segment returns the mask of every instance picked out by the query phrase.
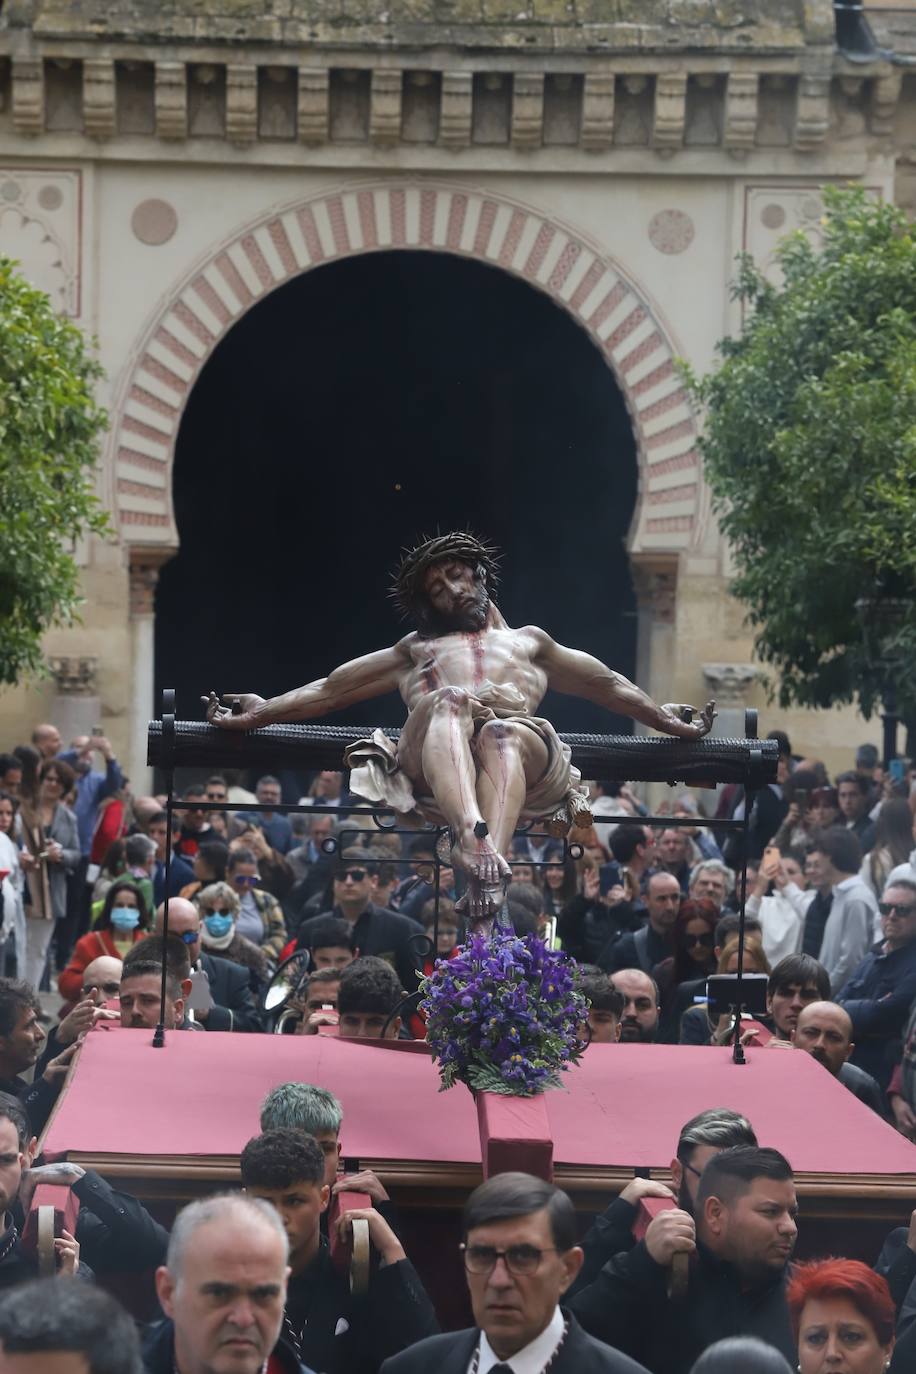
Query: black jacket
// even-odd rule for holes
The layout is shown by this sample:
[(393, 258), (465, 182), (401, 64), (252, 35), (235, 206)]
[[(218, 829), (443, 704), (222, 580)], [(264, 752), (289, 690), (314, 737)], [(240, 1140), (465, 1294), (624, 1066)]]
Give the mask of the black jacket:
[[(370, 903), (353, 926), (353, 941), (360, 954), (380, 957), (392, 964), (399, 976), (405, 993), (414, 992), (418, 985), (417, 970), (422, 964), (424, 955), (422, 946), (415, 937), (425, 937), (425, 930), (418, 922)], [(297, 940), (297, 948), (309, 947), (309, 932), (315, 921), (331, 916), (341, 918), (340, 908), (332, 909), (301, 923)]]
[(232, 1031), (241, 1032), (262, 1031), (264, 1027), (251, 981), (252, 975), (250, 969), (226, 959), (202, 952), (199, 961), (202, 968), (207, 973), (214, 1002), (206, 1021), (201, 1023), (208, 1031)]
[(381, 1267), (373, 1267), (366, 1295), (358, 1299), (351, 1296), (348, 1277), (339, 1274), (332, 1264), (327, 1242), (322, 1236), (319, 1253), (304, 1273), (289, 1278), (283, 1338), (299, 1352), (301, 1358), (326, 1374), (376, 1374), (383, 1360), (437, 1332), (439, 1326), (431, 1303), (409, 1259)]
[(590, 902), (580, 893), (569, 900), (564, 906), (558, 917), (557, 930), (563, 949), (581, 962), (596, 963), (605, 947), (613, 944), (622, 934), (639, 928), (640, 921), (631, 902), (624, 901), (610, 908), (598, 900)]
[[(171, 1320), (166, 1319), (146, 1326), (141, 1334), (141, 1353), (146, 1374), (175, 1374), (174, 1327)], [(315, 1374), (299, 1361), (294, 1352), (281, 1337), (272, 1354), (272, 1359), (278, 1363), (283, 1374)]]
[(30, 1084), (17, 1076), (9, 1079), (0, 1079), (0, 1091), (15, 1097), (20, 1103), (26, 1113), (34, 1135), (40, 1136), (47, 1122), (62, 1086), (63, 1079), (59, 1087), (52, 1085), (42, 1076), (37, 1078)]
[(601, 1215), (596, 1217), (582, 1243), (585, 1258), (581, 1270), (566, 1295), (567, 1300), (586, 1288), (598, 1277), (603, 1266), (620, 1253), (634, 1248), (636, 1242), (631, 1229), (637, 1214), (637, 1207), (617, 1196)]
[[(599, 967), (612, 975), (617, 971), (631, 968), (640, 969), (650, 974), (654, 967), (672, 954), (673, 947), (670, 941), (659, 935), (652, 926), (647, 924), (638, 931), (622, 934), (603, 949), (596, 960)], [(637, 945), (637, 935), (640, 941)]]
[(653, 1374), (687, 1374), (703, 1349), (718, 1340), (737, 1335), (755, 1336), (780, 1350), (791, 1363), (797, 1359), (785, 1297), (786, 1274), (783, 1270), (770, 1281), (752, 1290), (745, 1290), (734, 1267), (717, 1259), (700, 1243), (691, 1269), (687, 1299), (680, 1301), (670, 1300), (667, 1294), (667, 1271), (653, 1261), (642, 1241), (631, 1252), (620, 1254), (603, 1267), (595, 1281), (570, 1300), (570, 1308), (591, 1334), (643, 1361)]
[(898, 1340), (910, 1327), (916, 1327), (916, 1254), (907, 1246), (908, 1228), (900, 1227), (892, 1231), (887, 1238), (875, 1266), (875, 1271), (886, 1278), (897, 1310), (897, 1332)]
[[(480, 1337), (479, 1329), (472, 1328), (457, 1332), (433, 1337), (386, 1361), (382, 1368), (382, 1374), (467, 1374), (467, 1370)], [(589, 1337), (573, 1316), (563, 1310), (570, 1324), (564, 1343), (550, 1367), (550, 1374), (646, 1374), (646, 1370), (627, 1356)]]

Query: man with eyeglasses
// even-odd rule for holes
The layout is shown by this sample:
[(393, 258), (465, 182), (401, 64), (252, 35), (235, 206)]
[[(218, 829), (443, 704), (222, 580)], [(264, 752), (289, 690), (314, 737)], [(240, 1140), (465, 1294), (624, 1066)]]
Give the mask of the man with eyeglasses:
[[(202, 951), (200, 946), (201, 914), (191, 901), (174, 897), (169, 903), (169, 933), (180, 939), (187, 949), (190, 965), (190, 975), (193, 986), (188, 1004), (189, 1015), (206, 1030), (246, 1032), (261, 1031), (263, 1027), (250, 971), (243, 966)], [(163, 927), (163, 907), (159, 906), (155, 918), (155, 934), (161, 935)]]
[(462, 1252), (475, 1327), (429, 1338), (383, 1363), (381, 1374), (426, 1374), (433, 1370), (446, 1374), (556, 1374), (645, 1374), (642, 1365), (584, 1333), (575, 1316), (559, 1305), (580, 1269), (584, 1255), (577, 1243), (576, 1215), (569, 1195), (545, 1181), (521, 1172), (508, 1172), (491, 1177), (471, 1194), (464, 1208)]
[(182, 799), (185, 804), (178, 812), (181, 818), (181, 831), (175, 847), (175, 852), (191, 861), (198, 852), (200, 844), (219, 837), (207, 817), (207, 790), (203, 785), (193, 784), (186, 789)]
[(413, 992), (418, 986), (416, 969), (421, 966), (426, 946), (425, 929), (416, 921), (374, 904), (372, 898), (376, 890), (377, 864), (367, 859), (363, 850), (351, 847), (336, 861), (333, 871), (334, 908), (301, 923), (297, 939), (298, 947), (309, 947), (311, 931), (317, 921), (332, 916), (346, 920), (352, 929), (352, 945), (363, 955), (375, 955), (393, 965), (405, 992)]
[(916, 993), (916, 884), (900, 878), (885, 887), (879, 907), (883, 937), (857, 967), (838, 994), (837, 1002), (844, 1007), (851, 1021), (855, 1043), (849, 1062), (873, 1076), (883, 1090), (887, 1088), (894, 1067), (901, 1055), (903, 1033)]

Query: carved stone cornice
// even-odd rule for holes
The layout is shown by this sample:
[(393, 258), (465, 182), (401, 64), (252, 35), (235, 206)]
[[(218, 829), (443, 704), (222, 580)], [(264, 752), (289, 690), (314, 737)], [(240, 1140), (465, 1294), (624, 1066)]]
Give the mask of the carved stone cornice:
[(115, 63), (110, 57), (84, 60), (83, 67), (83, 116), (85, 133), (92, 138), (107, 139), (113, 136), (116, 130)]
[(241, 147), (254, 142), (257, 137), (258, 97), (258, 78), (256, 65), (235, 63), (226, 67), (226, 136), (229, 141)]
[(710, 693), (722, 709), (744, 707), (751, 688), (761, 676), (760, 670), (753, 665), (744, 663), (707, 663), (702, 665), (704, 680)]
[(54, 679), (57, 692), (62, 695), (90, 695), (95, 692), (98, 661), (97, 656), (50, 656), (47, 661), (49, 670)]
[(516, 73), (513, 80), (511, 124), (511, 141), (513, 148), (524, 149), (539, 147), (543, 140), (544, 94), (544, 73)]

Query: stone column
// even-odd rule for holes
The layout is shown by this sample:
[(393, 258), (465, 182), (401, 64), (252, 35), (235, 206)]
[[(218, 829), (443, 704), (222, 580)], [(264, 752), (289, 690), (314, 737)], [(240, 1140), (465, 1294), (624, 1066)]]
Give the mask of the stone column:
[(744, 663), (704, 663), (702, 669), (709, 696), (716, 700), (718, 713), (712, 733), (723, 738), (743, 738), (745, 734), (744, 714), (750, 690), (760, 676), (760, 670), (753, 665)]
[[(678, 567), (678, 554), (644, 553), (631, 555), (631, 563), (637, 607), (636, 683), (658, 702), (670, 700), (676, 665), (676, 602)], [(636, 784), (635, 790), (653, 811), (670, 790), (662, 783)], [(650, 728), (636, 721), (635, 732), (642, 735), (650, 735)]]
[(168, 555), (155, 551), (132, 550), (130, 555), (129, 576), (131, 643), (131, 678), (127, 772), (131, 782), (131, 790), (135, 796), (148, 794), (152, 786), (152, 772), (146, 765), (147, 722), (155, 716), (154, 689), (154, 602), (160, 567)]
[(49, 720), (56, 725), (60, 732), (64, 748), (68, 748), (71, 740), (78, 735), (91, 735), (95, 726), (101, 726), (101, 702), (96, 688), (97, 656), (51, 656), (48, 660), (48, 667), (54, 679), (56, 689), (51, 701)]
[[(677, 554), (647, 554), (632, 555), (632, 570), (637, 603), (636, 683), (656, 700), (669, 700), (675, 673), (675, 620), (678, 562)], [(648, 728), (637, 722), (636, 733), (649, 734)]]

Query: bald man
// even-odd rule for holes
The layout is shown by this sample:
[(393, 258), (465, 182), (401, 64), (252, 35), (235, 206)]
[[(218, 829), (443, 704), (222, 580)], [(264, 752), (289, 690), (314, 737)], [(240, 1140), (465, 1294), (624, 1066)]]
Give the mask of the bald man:
[(879, 1115), (886, 1119), (887, 1114), (882, 1093), (874, 1078), (848, 1061), (854, 1048), (852, 1022), (846, 1010), (834, 1002), (818, 1001), (809, 1004), (800, 1011), (796, 1027), (791, 1034), (795, 1048), (804, 1050), (820, 1063), (850, 1091)]
[[(202, 951), (200, 943), (201, 919), (199, 911), (191, 902), (181, 898), (172, 898), (169, 902), (169, 933), (178, 936), (186, 944), (191, 964), (192, 992), (187, 1005), (188, 1016), (209, 1031), (254, 1032), (264, 1030), (258, 1006), (262, 990), (246, 967)], [(161, 935), (163, 927), (163, 905), (156, 911), (155, 932)]]
[(90, 998), (98, 1007), (110, 1000), (117, 999), (123, 967), (122, 960), (113, 956), (103, 955), (90, 962), (82, 972), (81, 998)]
[(32, 744), (41, 754), (43, 762), (54, 757), (60, 752), (62, 741), (58, 728), (50, 723), (36, 725), (32, 733), (31, 740)]

